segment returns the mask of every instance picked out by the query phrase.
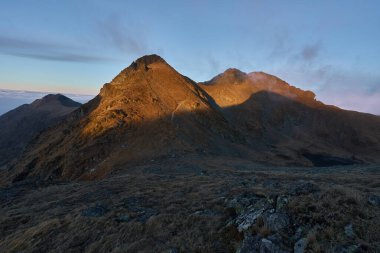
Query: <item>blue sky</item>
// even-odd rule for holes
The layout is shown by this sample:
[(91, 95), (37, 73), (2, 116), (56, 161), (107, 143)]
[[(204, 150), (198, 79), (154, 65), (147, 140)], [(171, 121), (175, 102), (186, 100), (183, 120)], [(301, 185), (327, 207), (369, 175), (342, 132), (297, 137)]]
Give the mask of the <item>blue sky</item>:
[(298, 87), (313, 90), (319, 100), (345, 108), (380, 114), (380, 1), (322, 1), (229, 1), (225, 0), (207, 1), (196, 0), (190, 1), (64, 0), (2, 0), (0, 11), (0, 88), (90, 94), (97, 94), (102, 85), (110, 80), (135, 59), (146, 54), (156, 53), (164, 57), (177, 70), (197, 81), (205, 81), (230, 67), (235, 67), (247, 72), (262, 71), (273, 74)]

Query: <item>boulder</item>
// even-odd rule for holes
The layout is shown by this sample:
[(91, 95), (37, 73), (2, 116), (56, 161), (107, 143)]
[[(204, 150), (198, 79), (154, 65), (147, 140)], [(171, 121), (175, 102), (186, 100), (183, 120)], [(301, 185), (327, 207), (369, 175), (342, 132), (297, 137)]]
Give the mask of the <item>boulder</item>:
[(304, 253), (308, 243), (308, 239), (307, 238), (303, 238), (299, 240), (295, 243), (294, 248), (294, 253)]
[(289, 217), (287, 214), (283, 213), (274, 213), (270, 214), (266, 217), (264, 219), (266, 222), (267, 227), (272, 231), (276, 232), (288, 226), (290, 222), (289, 221)]
[(256, 222), (257, 218), (261, 216), (265, 210), (265, 208), (257, 209), (255, 209), (254, 207), (248, 210), (248, 211), (241, 214), (236, 218), (236, 224), (239, 232), (241, 232), (248, 229), (249, 228)]
[(355, 233), (353, 227), (354, 226), (350, 223), (351, 224), (346, 225), (344, 228), (345, 235), (350, 238), (354, 238), (355, 237)]

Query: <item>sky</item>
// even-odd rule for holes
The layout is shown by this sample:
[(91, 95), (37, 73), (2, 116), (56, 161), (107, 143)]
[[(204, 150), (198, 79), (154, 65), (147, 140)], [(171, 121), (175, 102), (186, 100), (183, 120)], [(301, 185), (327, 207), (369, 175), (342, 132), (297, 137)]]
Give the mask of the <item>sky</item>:
[(96, 95), (101, 87), (137, 58), (147, 54), (157, 53), (181, 73), (197, 81), (205, 81), (233, 66), (245, 72), (263, 71), (277, 76), (291, 84), (300, 88), (315, 91), (318, 99), (328, 104), (333, 104), (343, 108), (372, 113), (380, 115), (380, 1), (321, 0), (317, 1), (279, 0), (238, 0), (234, 1), (220, 0), (211, 1), (203, 0), (182, 1), (172, 0), (153, 1), (103, 0), (1, 0), (0, 17), (0, 89), (9, 89)]

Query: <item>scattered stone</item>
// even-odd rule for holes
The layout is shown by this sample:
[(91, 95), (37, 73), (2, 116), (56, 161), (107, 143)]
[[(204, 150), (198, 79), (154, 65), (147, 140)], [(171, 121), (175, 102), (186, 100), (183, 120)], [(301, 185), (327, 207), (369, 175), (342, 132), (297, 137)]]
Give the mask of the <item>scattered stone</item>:
[(303, 238), (299, 240), (295, 243), (294, 248), (294, 253), (304, 253), (308, 243), (308, 239), (307, 238)]
[(374, 206), (380, 207), (380, 196), (375, 195), (371, 195), (370, 197), (369, 195), (368, 202), (368, 203)]
[(157, 215), (159, 213), (156, 209), (150, 208), (146, 208), (146, 209), (142, 211), (139, 215), (137, 219), (137, 221), (144, 223), (151, 217)]
[(285, 208), (289, 202), (289, 199), (291, 199), (287, 196), (279, 196), (277, 197), (276, 206), (276, 210), (280, 211), (281, 210), (285, 209)]
[(355, 236), (355, 233), (353, 229), (353, 225), (351, 223), (347, 225), (344, 228), (345, 233), (347, 237), (352, 238), (356, 237)]
[(205, 176), (209, 176), (209, 173), (205, 170), (201, 170), (201, 171), (200, 175)]
[(100, 204), (98, 204), (94, 207), (89, 207), (81, 211), (81, 215), (85, 217), (100, 217), (105, 215), (108, 211), (108, 209), (104, 206)]

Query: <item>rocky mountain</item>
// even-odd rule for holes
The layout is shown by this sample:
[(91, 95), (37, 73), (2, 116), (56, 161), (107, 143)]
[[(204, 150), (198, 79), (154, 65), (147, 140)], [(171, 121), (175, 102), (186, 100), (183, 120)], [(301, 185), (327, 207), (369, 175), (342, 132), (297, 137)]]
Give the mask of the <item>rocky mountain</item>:
[(236, 151), (233, 147), (236, 132), (229, 125), (223, 116), (220, 109), (209, 96), (195, 82), (180, 74), (170, 66), (159, 56), (152, 55), (138, 59), (102, 88), (98, 96), (72, 114), (60, 125), (45, 132), (25, 154), (13, 170), (17, 173), (16, 180), (20, 180), (28, 176), (35, 176), (45, 179), (50, 177), (69, 178), (88, 178), (99, 177), (118, 167), (169, 157), (183, 156), (190, 153), (215, 154), (229, 154)]
[(82, 105), (60, 94), (55, 95), (48, 95), (29, 104), (25, 104), (1, 116), (0, 117), (0, 167), (3, 166), (19, 155), (25, 148), (32, 139), (42, 131), (55, 124), (65, 116)]
[(380, 117), (368, 114), (343, 110), (336, 107), (326, 105), (315, 99), (315, 94), (310, 91), (304, 91), (288, 84), (275, 76), (260, 72), (245, 73), (235, 69), (229, 69), (208, 82), (200, 83), (201, 87), (209, 94), (224, 111), (224, 115), (233, 126), (245, 135), (246, 140), (253, 146), (260, 144), (260, 149), (276, 155), (271, 161), (281, 163), (285, 160), (299, 164), (319, 166), (323, 166), (378, 162), (380, 161)]
[(380, 118), (372, 115), (342, 110), (332, 106), (328, 106), (316, 100), (314, 93), (296, 88), (273, 76), (263, 73), (245, 73), (235, 69), (230, 69), (207, 82), (197, 84), (190, 79), (180, 74), (156, 54), (139, 58), (110, 82), (104, 85), (98, 96), (65, 118), (64, 122), (42, 133), (23, 155), (19, 162), (15, 163), (7, 172), (7, 178), (16, 181), (32, 178), (88, 179), (99, 178), (116, 171), (140, 164), (192, 155), (220, 157), (239, 157), (253, 161), (285, 165), (300, 165), (317, 166), (380, 162)]

